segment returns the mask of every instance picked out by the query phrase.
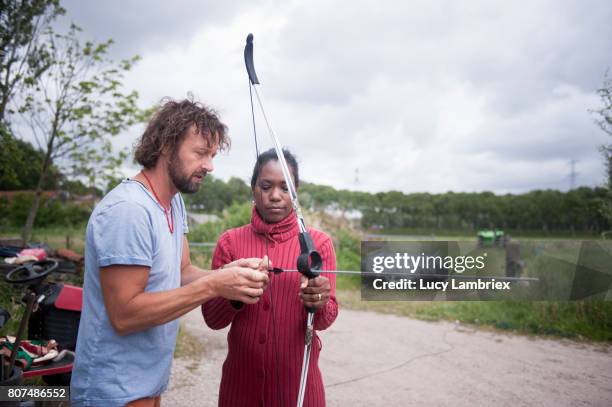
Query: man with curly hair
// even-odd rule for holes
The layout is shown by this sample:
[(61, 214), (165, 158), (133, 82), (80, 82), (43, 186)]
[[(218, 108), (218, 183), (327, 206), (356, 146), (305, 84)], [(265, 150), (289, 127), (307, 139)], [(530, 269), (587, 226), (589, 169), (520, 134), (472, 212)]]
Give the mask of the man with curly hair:
[(212, 273), (191, 264), (186, 234), (188, 230), (185, 207), (180, 193), (196, 193), (205, 175), (213, 170), (213, 160), (218, 150), (229, 149), (228, 131), (215, 112), (200, 104), (189, 100), (165, 102), (152, 118), (136, 147), (135, 160), (144, 167), (134, 178), (125, 180), (106, 195), (93, 212), (87, 225), (83, 306), (71, 386), (72, 406), (160, 406), (160, 394), (167, 388), (179, 324), (177, 318), (212, 298), (220, 297), (252, 304), (258, 301), (268, 281), (265, 259), (240, 259), (224, 266), (222, 270)]

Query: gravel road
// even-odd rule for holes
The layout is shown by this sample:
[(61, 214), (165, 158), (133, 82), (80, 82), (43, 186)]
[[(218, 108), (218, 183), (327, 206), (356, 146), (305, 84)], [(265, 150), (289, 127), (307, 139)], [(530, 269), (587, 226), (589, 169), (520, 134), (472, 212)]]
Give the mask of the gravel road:
[[(592, 345), (565, 340), (544, 339), (473, 329), (463, 325), (444, 322), (426, 322), (403, 317), (360, 311), (341, 310), (338, 319), (330, 329), (320, 333), (323, 343), (320, 364), (326, 386), (328, 406), (533, 406), (612, 406), (612, 346)], [(198, 309), (183, 317), (184, 327), (204, 344), (205, 351), (199, 360), (175, 359), (169, 391), (162, 398), (164, 406), (216, 406), (221, 367), (226, 353), (226, 331), (212, 331), (205, 326)]]

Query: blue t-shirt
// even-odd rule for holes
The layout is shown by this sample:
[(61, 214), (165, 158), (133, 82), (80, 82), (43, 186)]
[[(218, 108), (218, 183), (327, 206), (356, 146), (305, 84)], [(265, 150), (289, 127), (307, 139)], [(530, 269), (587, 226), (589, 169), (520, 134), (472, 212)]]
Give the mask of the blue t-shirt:
[(167, 387), (179, 324), (177, 320), (124, 336), (117, 335), (112, 326), (104, 304), (99, 275), (102, 267), (113, 265), (137, 265), (151, 267), (145, 292), (165, 291), (180, 287), (180, 268), (184, 233), (188, 232), (186, 213), (184, 203), (179, 193), (172, 198), (172, 210), (174, 221), (174, 233), (170, 233), (168, 223), (162, 207), (155, 198), (140, 182), (127, 179), (107, 194), (94, 210), (89, 220), (86, 233), (85, 264), (83, 307), (77, 342), (75, 363), (72, 374), (71, 395), (73, 406), (122, 406), (129, 402), (140, 398), (160, 395)]

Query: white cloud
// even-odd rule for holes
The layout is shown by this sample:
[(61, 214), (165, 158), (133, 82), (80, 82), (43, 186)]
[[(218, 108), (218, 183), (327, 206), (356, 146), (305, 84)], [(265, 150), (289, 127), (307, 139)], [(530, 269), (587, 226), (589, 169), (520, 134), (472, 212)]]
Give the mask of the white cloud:
[[(242, 54), (246, 33), (255, 33), (255, 63), (266, 98), (266, 107), (282, 142), (300, 157), (303, 179), (345, 188), (375, 191), (394, 189), (405, 191), (488, 190), (499, 192), (518, 192), (538, 188), (568, 188), (569, 159), (578, 159), (579, 184), (595, 185), (602, 182), (603, 165), (596, 147), (607, 140), (586, 110), (599, 106), (595, 92), (607, 67), (611, 66), (612, 6), (607, 2), (568, 2), (538, 1), (527, 3), (458, 2), (303, 1), (281, 2), (270, 1), (259, 4), (233, 5), (230, 13), (212, 12), (204, 22), (162, 43), (159, 48), (147, 47), (140, 62), (126, 79), (127, 86), (137, 89), (147, 105), (167, 95), (180, 98), (191, 92), (200, 100), (217, 108), (230, 129), (234, 145), (229, 155), (218, 158), (216, 175), (248, 178), (254, 159), (247, 81)], [(272, 146), (259, 115), (259, 141), (267, 148)], [(181, 25), (181, 19), (168, 20), (162, 32)], [(123, 137), (119, 145), (131, 145), (138, 133)], [(129, 31), (124, 28), (125, 37), (116, 40), (130, 42)], [(355, 185), (355, 169), (359, 170), (359, 183)]]

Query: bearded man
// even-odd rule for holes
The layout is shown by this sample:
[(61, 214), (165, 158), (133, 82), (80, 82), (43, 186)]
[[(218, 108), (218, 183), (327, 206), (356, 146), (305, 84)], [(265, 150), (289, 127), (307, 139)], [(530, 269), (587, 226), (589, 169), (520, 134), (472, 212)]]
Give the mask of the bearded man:
[(72, 406), (160, 406), (161, 395), (167, 387), (179, 323), (177, 318), (209, 300), (218, 296), (251, 304), (258, 302), (268, 281), (265, 259), (240, 259), (215, 272), (200, 269), (190, 262), (186, 209), (180, 193), (195, 193), (208, 172), (213, 171), (213, 160), (218, 151), (229, 148), (227, 129), (215, 112), (200, 104), (189, 100), (165, 102), (151, 120), (135, 149), (135, 160), (144, 167), (135, 177), (125, 180), (106, 195), (94, 210), (89, 220), (86, 233), (85, 266), (83, 305), (71, 385)]

